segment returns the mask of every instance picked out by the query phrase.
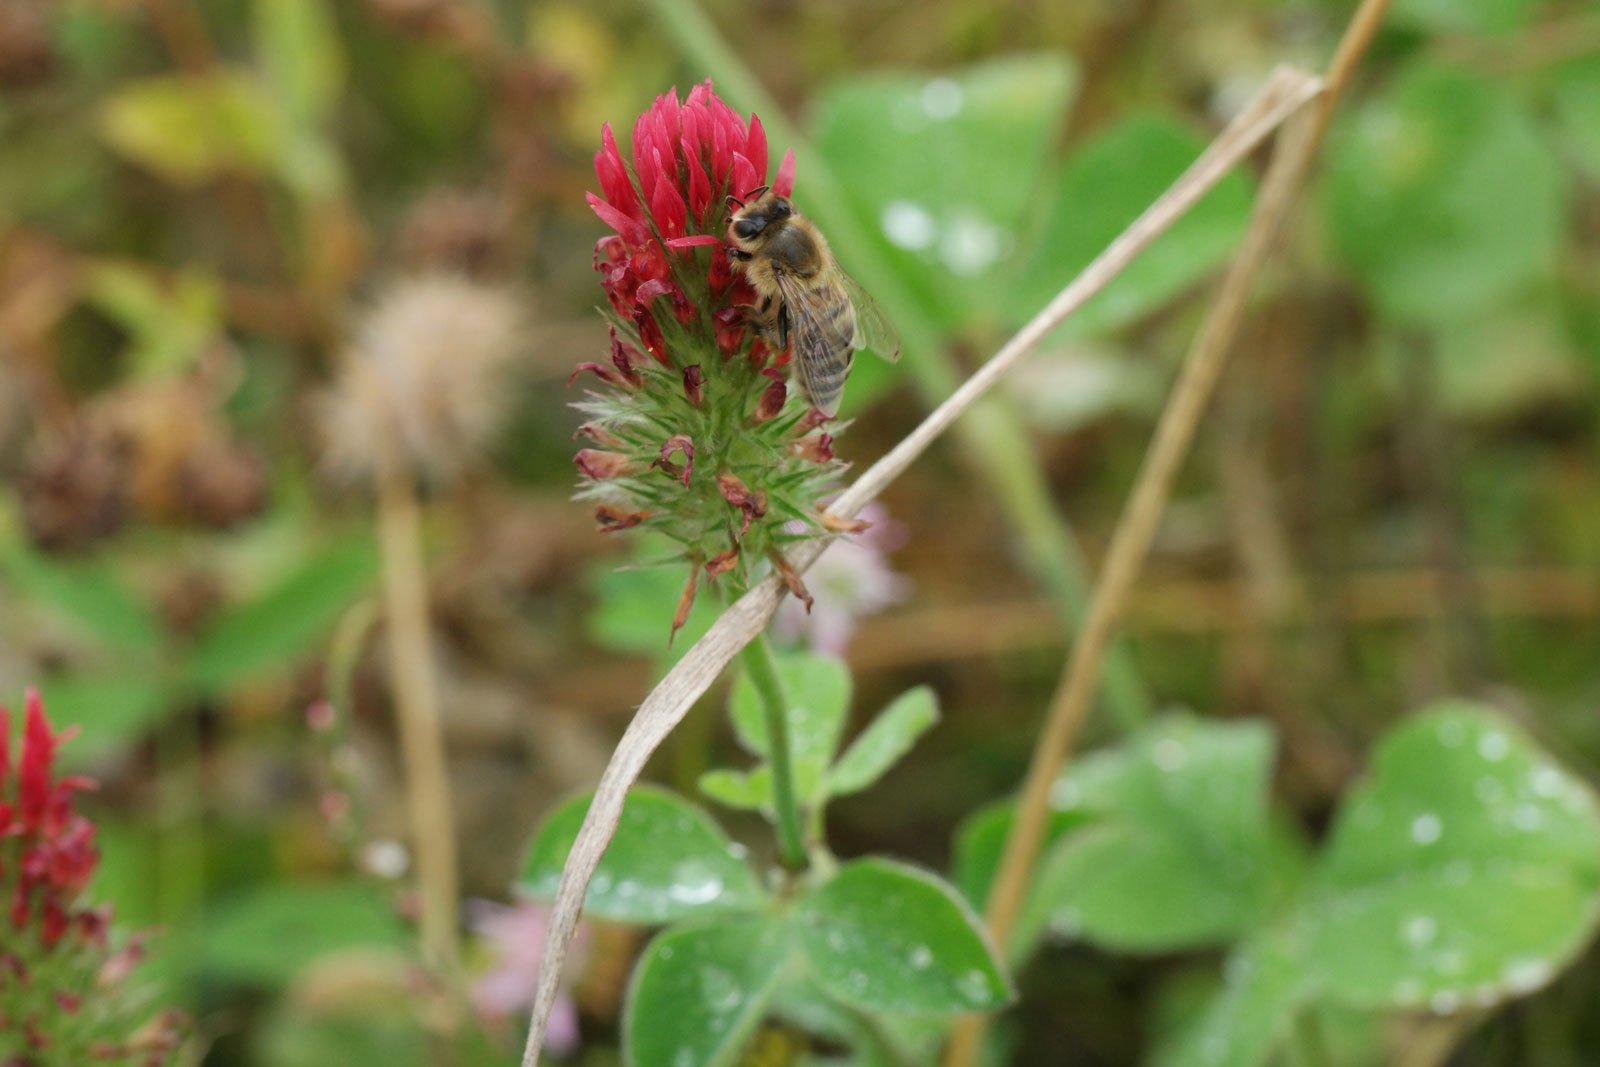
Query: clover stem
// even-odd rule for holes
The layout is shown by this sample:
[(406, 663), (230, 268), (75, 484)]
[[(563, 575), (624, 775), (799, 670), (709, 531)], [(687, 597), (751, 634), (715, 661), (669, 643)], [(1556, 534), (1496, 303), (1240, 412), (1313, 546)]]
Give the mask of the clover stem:
[(382, 556), (383, 598), (391, 689), (396, 714), (421, 899), (421, 942), (427, 962), (449, 972), (459, 959), (457, 856), (447, 760), (438, 701), (437, 681), (430, 644), (428, 597), (419, 507), (410, 471), (402, 470), (397, 457), (385, 454), (378, 481), (378, 528)]
[(790, 706), (766, 636), (761, 633), (741, 653), (742, 661), (761, 702), (773, 784), (773, 801), (780, 856), (785, 867), (798, 870), (806, 865), (806, 854), (801, 828), (802, 822), (795, 790), (788, 717)]

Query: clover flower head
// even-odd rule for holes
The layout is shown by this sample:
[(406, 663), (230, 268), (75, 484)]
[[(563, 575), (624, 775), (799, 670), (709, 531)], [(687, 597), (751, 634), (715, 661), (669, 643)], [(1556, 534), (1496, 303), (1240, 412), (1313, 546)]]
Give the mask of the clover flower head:
[[(642, 527), (658, 529), (680, 545), (692, 571), (673, 628), (680, 626), (701, 583), (724, 575), (738, 589), (769, 564), (792, 576), (783, 554), (789, 545), (820, 534), (819, 501), (834, 485), (841, 468), (832, 444), (841, 427), (821, 428), (826, 418), (788, 395), (788, 352), (775, 352), (745, 323), (745, 309), (756, 297), (724, 247), (728, 197), (742, 198), (765, 184), (786, 197), (795, 189), (795, 160), (790, 151), (770, 175), (767, 135), (756, 115), (746, 119), (719, 98), (708, 79), (680, 101), (675, 90), (660, 97), (635, 121), (626, 157), (609, 125), (603, 127), (595, 167), (601, 192), (587, 195), (592, 210), (613, 232), (597, 242), (593, 263), (606, 297), (610, 326), (607, 358), (578, 365), (572, 380), (587, 374), (597, 388), (575, 406), (588, 418), (577, 432), (587, 443), (575, 456), (584, 497), (594, 500), (602, 533)], [(796, 576), (790, 587), (805, 596)]]
[(88, 778), (55, 775), (56, 749), (71, 736), (52, 729), (37, 691), (29, 691), (17, 757), (12, 761), (10, 712), (0, 706), (0, 1063), (47, 1067), (75, 1067), (89, 1062), (160, 1065), (178, 1045), (179, 1019), (166, 1013), (150, 1016), (142, 995), (124, 981), (143, 951), (137, 942), (117, 949), (109, 945), (110, 908), (86, 905), (81, 898), (99, 860), (94, 825), (74, 809), (75, 794), (94, 785)]

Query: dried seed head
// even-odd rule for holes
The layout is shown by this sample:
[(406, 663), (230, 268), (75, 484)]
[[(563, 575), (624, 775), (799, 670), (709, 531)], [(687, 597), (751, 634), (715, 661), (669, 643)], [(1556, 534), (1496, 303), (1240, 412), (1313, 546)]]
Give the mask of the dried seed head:
[(80, 549), (121, 529), (129, 511), (128, 474), (130, 463), (129, 451), (119, 437), (97, 430), (83, 427), (45, 442), (28, 460), (21, 475), (19, 486), (24, 521), (31, 539), (42, 547), (54, 550)]
[(327, 464), (336, 474), (355, 479), (373, 478), (388, 457), (431, 481), (449, 481), (482, 460), (507, 415), (516, 361), (526, 345), (526, 319), (521, 305), (509, 290), (444, 273), (408, 277), (390, 284), (359, 320), (339, 378), (320, 399), (318, 408)]

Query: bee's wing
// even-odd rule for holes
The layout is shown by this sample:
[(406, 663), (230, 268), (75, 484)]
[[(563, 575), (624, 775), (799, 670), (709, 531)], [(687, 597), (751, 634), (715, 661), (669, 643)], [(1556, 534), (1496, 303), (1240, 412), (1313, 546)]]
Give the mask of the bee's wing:
[(789, 330), (794, 348), (794, 360), (800, 380), (810, 402), (828, 416), (835, 415), (853, 358), (852, 341), (857, 332), (855, 310), (843, 289), (830, 284), (810, 288), (790, 275), (779, 273), (776, 277), (789, 319)]
[(844, 288), (856, 312), (856, 329), (852, 345), (858, 349), (869, 349), (882, 358), (890, 362), (897, 362), (901, 352), (901, 344), (898, 334), (874, 299), (850, 276), (840, 268), (838, 273)]

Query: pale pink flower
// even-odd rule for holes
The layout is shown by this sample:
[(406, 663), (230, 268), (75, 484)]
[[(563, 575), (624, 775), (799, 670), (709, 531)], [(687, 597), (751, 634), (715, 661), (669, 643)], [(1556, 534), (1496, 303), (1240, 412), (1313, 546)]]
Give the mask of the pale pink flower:
[[(487, 1021), (496, 1022), (523, 1015), (533, 1003), (541, 968), (545, 935), (549, 919), (549, 906), (531, 902), (522, 902), (509, 906), (485, 900), (468, 901), (469, 924), (483, 939), (489, 960), (488, 969), (478, 975), (471, 988), (471, 999), (476, 1011)], [(577, 1003), (565, 992), (556, 999), (544, 1040), (545, 1048), (558, 1055), (571, 1054), (579, 1045)], [(585, 929), (581, 924), (568, 956), (569, 966), (582, 958), (587, 938)]]

